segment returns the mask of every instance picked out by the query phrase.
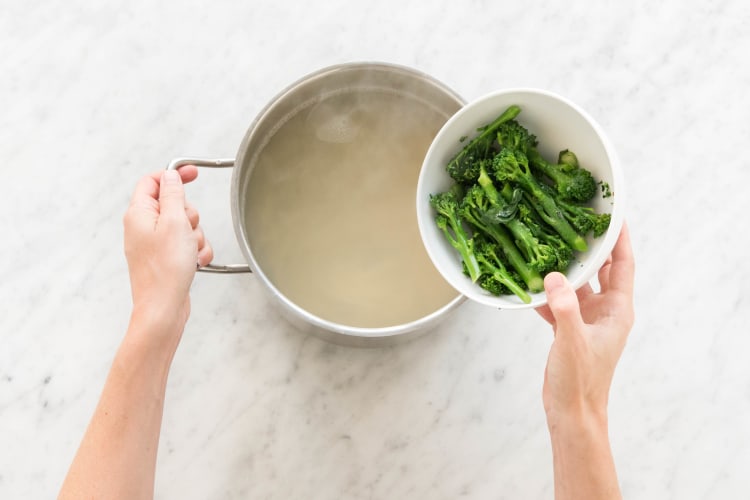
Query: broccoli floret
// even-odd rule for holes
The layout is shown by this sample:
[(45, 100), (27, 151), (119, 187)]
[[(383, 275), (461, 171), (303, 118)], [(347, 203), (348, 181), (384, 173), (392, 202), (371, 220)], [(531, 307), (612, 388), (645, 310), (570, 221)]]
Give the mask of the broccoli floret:
[(536, 149), (532, 148), (527, 151), (529, 164), (551, 180), (560, 198), (573, 201), (584, 202), (590, 201), (595, 195), (597, 191), (597, 184), (591, 172), (578, 166), (577, 157), (571, 152), (567, 150), (562, 151), (559, 156), (559, 164), (553, 164), (545, 160)]
[(541, 218), (555, 230), (575, 251), (586, 251), (588, 246), (584, 238), (576, 232), (574, 228), (570, 225), (557, 205), (554, 198), (547, 193), (531, 172), (526, 155), (522, 151), (504, 147), (495, 157), (492, 163), (493, 172), (497, 180), (501, 182), (507, 181), (517, 183), (525, 192), (530, 203), (539, 214)]
[(449, 243), (459, 252), (465, 267), (467, 273), (472, 281), (476, 282), (480, 275), (480, 271), (478, 262), (474, 253), (474, 242), (464, 230), (459, 212), (459, 199), (455, 190), (449, 191), (430, 196), (430, 203), (437, 212), (436, 219), (437, 226), (441, 229)]
[(562, 166), (564, 165), (574, 169), (580, 167), (577, 156), (571, 151), (566, 149), (559, 152), (558, 157), (558, 164)]
[(556, 203), (562, 214), (569, 223), (576, 231), (580, 235), (586, 237), (589, 233), (593, 233), (594, 237), (599, 237), (605, 232), (609, 226), (611, 218), (611, 214), (607, 213), (598, 213), (590, 206), (564, 199), (549, 186), (542, 184), (541, 187), (550, 197), (554, 198)]
[(537, 143), (537, 138), (515, 120), (510, 120), (503, 123), (498, 127), (497, 134), (497, 141), (501, 148), (506, 148), (517, 149), (525, 152), (536, 147)]
[(510, 290), (501, 283), (495, 279), (492, 275), (488, 274), (483, 274), (478, 281), (479, 286), (491, 294), (497, 296), (513, 294)]
[(491, 123), (479, 129), (480, 133), (458, 152), (449, 162), (446, 168), (449, 175), (457, 182), (463, 184), (469, 184), (475, 182), (479, 174), (479, 161), (489, 157), (495, 140), (498, 127), (503, 123), (513, 119), (521, 112), (519, 106), (510, 106), (499, 116)]
[(610, 225), (611, 219), (611, 214), (607, 213), (597, 213), (593, 208), (563, 200), (558, 200), (558, 204), (566, 218), (579, 234), (586, 236), (592, 232), (594, 237), (598, 237), (604, 234)]
[(536, 148), (538, 143), (537, 138), (515, 120), (510, 120), (498, 126), (497, 137), (498, 144), (503, 148), (508, 148), (521, 151), (527, 155), (530, 165), (540, 171), (552, 181), (562, 197), (575, 201), (584, 202), (591, 200), (596, 193), (596, 181), (588, 170), (580, 168), (576, 155), (568, 150), (560, 151), (558, 158), (558, 164), (553, 164), (546, 161)]
[(506, 289), (516, 295), (525, 303), (529, 303), (531, 299), (527, 292), (515, 281), (512, 275), (513, 273), (507, 269), (505, 265), (499, 257), (495, 245), (485, 240), (479, 240), (477, 246), (477, 257), (482, 269), (483, 278), (480, 285), (487, 290), (496, 295), (504, 294)]

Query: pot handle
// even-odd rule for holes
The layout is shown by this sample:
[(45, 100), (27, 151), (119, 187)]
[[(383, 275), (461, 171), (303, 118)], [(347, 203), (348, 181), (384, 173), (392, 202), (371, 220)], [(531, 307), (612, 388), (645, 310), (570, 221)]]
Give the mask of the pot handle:
[[(235, 159), (216, 159), (194, 158), (178, 158), (173, 160), (167, 165), (167, 170), (175, 170), (183, 166), (189, 165), (193, 165), (201, 167), (219, 168), (230, 167), (234, 167)], [(202, 272), (219, 273), (239, 273), (252, 272), (249, 266), (245, 264), (238, 264), (224, 265), (208, 264), (207, 266), (199, 267), (198, 271)]]

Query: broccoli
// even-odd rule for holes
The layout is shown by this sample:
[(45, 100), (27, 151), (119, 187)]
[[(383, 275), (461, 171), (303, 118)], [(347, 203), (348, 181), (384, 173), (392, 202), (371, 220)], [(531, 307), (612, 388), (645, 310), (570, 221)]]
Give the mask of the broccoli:
[(452, 246), (460, 253), (465, 273), (482, 288), (494, 295), (515, 294), (528, 304), (529, 294), (543, 291), (543, 276), (552, 271), (566, 272), (578, 251), (587, 251), (587, 235), (600, 236), (609, 228), (611, 215), (599, 213), (586, 203), (592, 199), (601, 185), (602, 193), (609, 193), (608, 185), (595, 181), (591, 173), (580, 167), (577, 156), (567, 149), (560, 151), (556, 163), (547, 162), (537, 150), (537, 138), (514, 119), (520, 112), (519, 106), (511, 106), (491, 123), (478, 129), (479, 134), (465, 145), (449, 162), (445, 169), (456, 183), (450, 191), (431, 196), (430, 200), (437, 213), (436, 222)]
[(580, 168), (577, 156), (571, 151), (566, 149), (559, 152), (558, 157), (558, 164), (562, 165), (566, 165), (572, 168)]
[(595, 195), (597, 191), (597, 184), (590, 171), (579, 167), (577, 159), (573, 153), (567, 150), (560, 152), (561, 163), (553, 164), (546, 161), (537, 150), (532, 148), (528, 150), (528, 160), (530, 165), (541, 172), (551, 180), (560, 198), (571, 201), (584, 202), (590, 201)]
[(511, 106), (491, 123), (479, 129), (480, 133), (458, 152), (449, 162), (446, 169), (449, 175), (457, 182), (463, 184), (469, 184), (475, 182), (479, 174), (479, 164), (480, 160), (485, 159), (491, 154), (496, 136), (496, 132), (499, 126), (503, 123), (513, 119), (521, 112), (519, 106)]
[(607, 213), (597, 213), (593, 208), (564, 200), (558, 200), (557, 204), (562, 210), (565, 217), (580, 235), (587, 235), (592, 232), (594, 237), (598, 237), (604, 234), (608, 228), (611, 220), (611, 214)]
[(543, 279), (536, 267), (529, 264), (517, 247), (512, 237), (503, 226), (487, 220), (486, 214), (492, 206), (483, 189), (479, 185), (474, 185), (467, 192), (461, 204), (460, 216), (472, 226), (498, 243), (509, 263), (518, 273), (531, 291), (536, 293), (543, 290)]
[(588, 170), (580, 168), (576, 155), (567, 149), (560, 152), (558, 158), (558, 164), (553, 164), (545, 160), (536, 148), (538, 143), (537, 138), (515, 120), (510, 120), (498, 126), (497, 135), (497, 142), (503, 148), (517, 149), (526, 154), (530, 165), (541, 172), (553, 182), (560, 195), (567, 199), (582, 202), (590, 201), (595, 195), (597, 190), (596, 181)]
[(573, 249), (550, 227), (541, 219), (535, 210), (530, 207), (525, 199), (519, 206), (519, 217), (529, 228), (535, 237), (552, 249), (555, 257), (555, 262), (546, 269), (540, 271), (544, 273), (554, 271), (565, 272), (573, 259), (574, 255)]
[(465, 267), (465, 269), (472, 282), (476, 282), (480, 275), (480, 271), (478, 262), (474, 253), (474, 243), (462, 226), (462, 222), (459, 212), (459, 198), (457, 194), (457, 190), (453, 189), (439, 194), (430, 196), (430, 203), (437, 212), (436, 221), (438, 228), (442, 230), (446, 238), (453, 247), (459, 252)]
[[(555, 256), (553, 250), (546, 245), (540, 243), (534, 236), (526, 225), (516, 217), (509, 218), (503, 217), (500, 221), (509, 229), (515, 239), (516, 245), (523, 255), (529, 266), (539, 272), (543, 271), (554, 265)], [(484, 222), (493, 223), (492, 216), (497, 210), (502, 215), (506, 215), (516, 210), (522, 196), (522, 192), (518, 192), (521, 196), (517, 196), (515, 192), (510, 195), (508, 201), (500, 195), (486, 171), (482, 165), (478, 182), (490, 203), (495, 211), (485, 210), (483, 216)], [(513, 207), (513, 199), (518, 199)]]
[(538, 144), (536, 136), (532, 134), (515, 120), (510, 120), (501, 124), (498, 128), (496, 136), (498, 144), (503, 148), (518, 149), (525, 152), (535, 148)]
[(522, 151), (504, 147), (493, 159), (492, 166), (496, 179), (501, 182), (507, 181), (516, 183), (526, 192), (528, 201), (537, 211), (544, 221), (552, 227), (575, 251), (586, 251), (588, 246), (584, 238), (576, 232), (563, 215), (554, 198), (547, 193), (531, 172), (526, 155)]
[(480, 284), (483, 288), (496, 295), (500, 295), (504, 293), (506, 289), (516, 295), (525, 303), (529, 303), (531, 300), (529, 294), (514, 280), (512, 271), (508, 270), (503, 262), (498, 255), (496, 249), (497, 245), (493, 244), (486, 240), (480, 239), (477, 244), (477, 258), (482, 268), (482, 278)]

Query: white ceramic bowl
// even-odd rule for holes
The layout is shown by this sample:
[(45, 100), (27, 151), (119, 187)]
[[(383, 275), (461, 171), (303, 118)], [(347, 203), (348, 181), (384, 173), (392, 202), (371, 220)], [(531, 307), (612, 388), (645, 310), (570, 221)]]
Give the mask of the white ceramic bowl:
[(460, 256), (450, 245), (435, 224), (435, 213), (429, 202), (429, 195), (449, 189), (454, 183), (445, 170), (447, 164), (466, 142), (461, 143), (459, 139), (467, 135), (469, 140), (478, 134), (476, 129), (492, 121), (511, 105), (518, 105), (522, 111), (515, 119), (536, 136), (539, 142), (538, 149), (545, 158), (555, 161), (560, 150), (569, 149), (577, 155), (581, 166), (591, 171), (597, 180), (609, 184), (613, 195), (604, 199), (599, 191), (592, 204), (597, 211), (611, 212), (612, 216), (608, 231), (598, 238), (588, 237), (589, 249), (584, 253), (579, 253), (565, 275), (576, 290), (592, 279), (610, 254), (622, 227), (624, 190), (622, 171), (616, 153), (601, 127), (582, 109), (567, 99), (544, 90), (527, 88), (518, 88), (497, 91), (469, 103), (448, 120), (436, 136), (427, 153), (421, 170), (417, 188), (417, 218), (422, 239), (430, 258), (443, 277), (458, 291), (472, 300), (501, 309), (521, 309), (538, 307), (546, 303), (545, 292), (531, 294), (531, 302), (527, 305), (515, 296), (493, 296), (471, 281), (463, 272)]

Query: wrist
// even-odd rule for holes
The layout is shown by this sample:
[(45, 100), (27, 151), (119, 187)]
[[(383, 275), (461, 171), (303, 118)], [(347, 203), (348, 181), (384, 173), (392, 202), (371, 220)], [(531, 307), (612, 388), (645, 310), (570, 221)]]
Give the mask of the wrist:
[(564, 414), (547, 416), (551, 442), (555, 483), (555, 498), (567, 499), (594, 498), (612, 500), (621, 498), (618, 481), (608, 435), (608, 424), (606, 412), (584, 411), (582, 412), (568, 412)]
[(176, 309), (159, 302), (155, 301), (146, 303), (138, 303), (134, 304), (125, 340), (128, 344), (143, 348), (155, 354), (161, 354), (171, 360), (179, 342), (187, 319), (187, 313), (181, 308)]
[(573, 435), (607, 435), (608, 431), (608, 418), (606, 409), (599, 409), (583, 407), (558, 411), (554, 409), (547, 411), (546, 415), (548, 428), (553, 437), (556, 434)]

